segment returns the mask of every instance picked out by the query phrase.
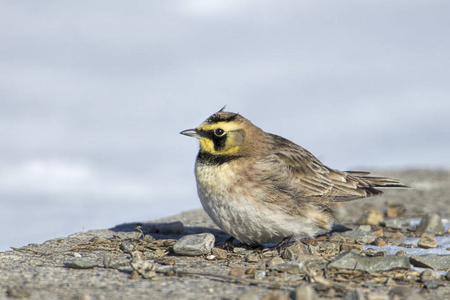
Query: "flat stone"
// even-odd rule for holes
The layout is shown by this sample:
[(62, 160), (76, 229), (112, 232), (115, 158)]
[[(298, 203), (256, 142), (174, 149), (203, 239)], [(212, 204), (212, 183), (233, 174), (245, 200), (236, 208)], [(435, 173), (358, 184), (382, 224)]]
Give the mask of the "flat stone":
[(300, 257), (306, 255), (310, 255), (310, 252), (308, 248), (305, 244), (300, 241), (295, 241), (292, 245), (286, 248), (282, 255), (284, 259), (292, 260), (296, 260)]
[(424, 232), (434, 234), (443, 234), (444, 232), (444, 228), (442, 222), (442, 221), (439, 215), (435, 213), (426, 213), (422, 218), (419, 224), (416, 229), (419, 232)]
[(432, 268), (430, 269), (439, 270), (445, 270), (450, 269), (450, 255), (424, 255), (422, 256), (411, 256), (410, 259), (411, 264), (417, 267)]
[(426, 249), (432, 248), (436, 248), (437, 247), (437, 243), (435, 237), (432, 235), (428, 233), (423, 233), (420, 238), (418, 242), (418, 247)]
[(69, 268), (78, 269), (90, 269), (95, 267), (98, 265), (97, 262), (87, 258), (77, 258), (72, 260), (64, 262), (64, 265)]
[(377, 237), (373, 232), (370, 232), (357, 230), (355, 231), (350, 231), (342, 233), (343, 236), (347, 237), (354, 238), (357, 243), (362, 244), (369, 244), (375, 241)]
[(410, 221), (409, 219), (397, 218), (393, 218), (391, 219), (387, 219), (383, 221), (380, 222), (380, 225), (386, 227), (386, 228), (403, 230), (407, 230), (410, 226)]
[(409, 261), (407, 257), (391, 256), (393, 257), (365, 257), (351, 251), (347, 251), (349, 252), (344, 252), (340, 255), (334, 260), (328, 263), (328, 268), (348, 269), (353, 270), (357, 270), (365, 272), (370, 273), (385, 271), (389, 271), (399, 269), (403, 269), (410, 270), (410, 265)]
[(311, 285), (312, 284), (307, 283), (303, 283), (298, 287), (296, 288), (295, 293), (295, 300), (318, 300), (319, 298), (318, 294), (317, 293)]
[(173, 249), (176, 254), (192, 256), (197, 256), (205, 254), (210, 254), (215, 242), (215, 237), (210, 233), (202, 233), (200, 234), (196, 234), (188, 235), (184, 236), (177, 241), (173, 245)]

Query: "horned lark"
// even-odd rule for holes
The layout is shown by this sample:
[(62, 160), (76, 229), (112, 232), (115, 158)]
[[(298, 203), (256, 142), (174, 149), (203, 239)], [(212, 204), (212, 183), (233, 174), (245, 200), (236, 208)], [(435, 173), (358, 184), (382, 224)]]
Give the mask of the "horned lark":
[(282, 137), (265, 132), (238, 113), (226, 112), (222, 109), (208, 118), (198, 128), (182, 131), (181, 134), (199, 139), (200, 149), (196, 160), (195, 171), (198, 194), (204, 209), (212, 219), (223, 231), (242, 242), (248, 244), (278, 243), (287, 238), (299, 239), (313, 236), (330, 231), (333, 224), (332, 207), (333, 203), (380, 195), (384, 193), (377, 188), (399, 187), (408, 187), (397, 180), (384, 177), (371, 177), (368, 172), (340, 171), (327, 167), (307, 150)]

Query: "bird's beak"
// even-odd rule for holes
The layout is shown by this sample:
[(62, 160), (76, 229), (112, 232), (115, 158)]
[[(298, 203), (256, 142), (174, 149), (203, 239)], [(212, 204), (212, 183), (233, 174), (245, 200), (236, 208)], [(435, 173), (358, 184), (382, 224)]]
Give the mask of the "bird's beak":
[(187, 129), (189, 130), (185, 130), (181, 132), (180, 133), (180, 134), (188, 136), (197, 138), (201, 138), (202, 137), (196, 129)]

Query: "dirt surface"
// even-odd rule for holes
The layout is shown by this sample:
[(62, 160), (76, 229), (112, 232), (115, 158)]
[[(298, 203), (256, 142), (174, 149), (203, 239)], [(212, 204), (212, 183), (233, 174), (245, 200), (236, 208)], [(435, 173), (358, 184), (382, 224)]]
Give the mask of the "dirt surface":
[[(48, 241), (40, 245), (36, 244), (0, 253), (0, 300), (8, 297), (37, 299), (289, 299), (282, 296), (295, 299), (297, 288), (302, 285), (308, 285), (322, 298), (340, 298), (356, 290), (369, 299), (389, 299), (390, 295), (414, 293), (425, 299), (450, 299), (450, 282), (442, 275), (427, 281), (415, 270), (397, 270), (369, 273), (355, 270), (327, 269), (325, 265), (349, 249), (361, 253), (361, 244), (347, 237), (341, 242), (335, 242), (343, 233), (334, 234), (307, 241), (298, 259), (289, 258), (281, 249), (251, 249), (235, 243), (235, 250), (219, 249), (228, 237), (219, 230), (202, 210), (187, 212), (148, 223), (132, 223), (119, 225), (111, 229), (90, 231)], [(373, 174), (394, 176), (411, 185), (412, 189), (387, 191), (383, 197), (356, 201), (338, 206), (336, 215), (338, 222), (354, 228), (361, 215), (369, 209), (375, 209), (386, 215), (386, 208), (402, 204), (401, 217), (419, 217), (428, 212), (437, 212), (442, 218), (450, 218), (450, 172), (443, 170), (407, 170), (403, 171), (378, 171)], [(172, 246), (181, 236), (204, 232), (215, 234), (216, 242), (211, 254), (192, 257), (174, 254)], [(392, 244), (397, 236), (415, 236), (415, 231), (396, 231), (371, 225), (370, 231), (384, 234), (382, 240)], [(132, 261), (149, 262), (151, 271), (143, 276), (131, 265)], [(301, 268), (289, 266), (291, 262), (301, 262)], [(289, 264), (284, 268), (270, 267), (277, 264)], [(394, 289), (404, 287), (401, 291)]]

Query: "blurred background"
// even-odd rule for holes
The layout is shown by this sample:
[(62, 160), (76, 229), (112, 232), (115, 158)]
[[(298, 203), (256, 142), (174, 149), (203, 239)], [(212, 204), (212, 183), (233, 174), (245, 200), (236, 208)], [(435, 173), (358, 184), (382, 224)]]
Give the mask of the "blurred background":
[(0, 251), (82, 231), (111, 227), (124, 222), (145, 221), (172, 215), (201, 206), (197, 197), (193, 169), (199, 143), (179, 134), (181, 130), (192, 128), (225, 105), (229, 111), (238, 112), (266, 131), (281, 135), (305, 147), (330, 167), (346, 170), (353, 169), (450, 168), (450, 25), (448, 1), (283, 1), (191, 0), (169, 1), (10, 1), (0, 2)]

